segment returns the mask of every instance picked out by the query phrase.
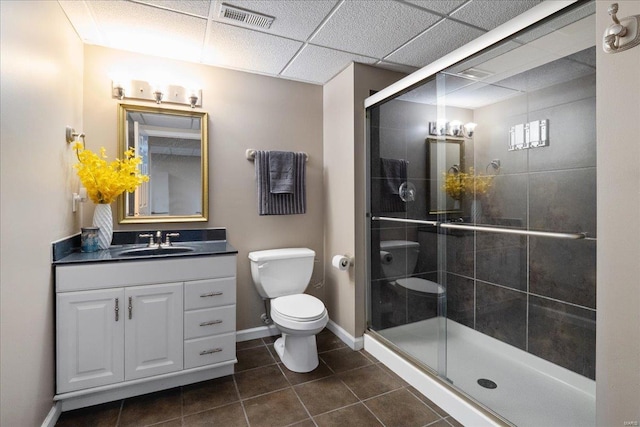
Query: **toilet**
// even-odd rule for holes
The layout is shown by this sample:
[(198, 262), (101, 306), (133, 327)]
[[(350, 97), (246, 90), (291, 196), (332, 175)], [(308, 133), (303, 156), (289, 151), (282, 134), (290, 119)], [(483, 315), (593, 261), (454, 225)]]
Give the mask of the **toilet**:
[(307, 287), (313, 271), (315, 252), (307, 248), (286, 248), (249, 252), (248, 257), (250, 261), (252, 278), (258, 292), (263, 299), (269, 299), (271, 304), (270, 316), (277, 328), (282, 332), (282, 336), (275, 341), (274, 347), (283, 363), (290, 371), (303, 373), (313, 371), (319, 365), (315, 335), (324, 329), (329, 319), (327, 311), (322, 301), (310, 295), (303, 293)]
[(443, 286), (430, 280), (414, 277), (406, 277), (412, 274), (417, 264), (419, 252), (419, 243), (414, 241), (396, 240), (380, 241), (380, 260), (383, 274), (386, 279), (405, 288), (414, 292), (429, 294), (444, 295), (445, 291)]

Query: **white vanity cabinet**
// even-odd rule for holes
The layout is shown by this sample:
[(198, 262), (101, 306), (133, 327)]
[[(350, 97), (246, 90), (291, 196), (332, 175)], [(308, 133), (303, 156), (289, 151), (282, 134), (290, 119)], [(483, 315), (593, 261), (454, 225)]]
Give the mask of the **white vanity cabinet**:
[(56, 330), (57, 400), (61, 400), (65, 410), (232, 374), (235, 361), (236, 275), (236, 255), (177, 257), (153, 260), (56, 265)]
[(183, 366), (182, 335), (183, 299), (183, 283), (127, 287), (105, 290), (57, 293), (58, 368), (57, 373), (58, 392), (65, 392), (130, 380), (181, 370)]

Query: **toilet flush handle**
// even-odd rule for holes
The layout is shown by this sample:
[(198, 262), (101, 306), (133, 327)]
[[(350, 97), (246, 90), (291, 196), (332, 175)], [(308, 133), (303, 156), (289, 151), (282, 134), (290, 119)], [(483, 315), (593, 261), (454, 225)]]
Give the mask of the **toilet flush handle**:
[(261, 269), (267, 266), (268, 264), (268, 262), (266, 262), (258, 264), (258, 269)]

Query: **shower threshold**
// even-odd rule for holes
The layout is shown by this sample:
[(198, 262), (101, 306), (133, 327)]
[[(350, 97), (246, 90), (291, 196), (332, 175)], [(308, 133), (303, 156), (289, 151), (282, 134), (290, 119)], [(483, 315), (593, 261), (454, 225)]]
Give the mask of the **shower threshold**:
[[(458, 389), (519, 427), (595, 426), (595, 382), (585, 377), (476, 331), (451, 320), (447, 320), (447, 379)], [(414, 358), (435, 370), (437, 366), (439, 317), (383, 330), (377, 333)], [(441, 405), (455, 418), (456, 413)], [(426, 389), (412, 384), (421, 391)], [(368, 341), (371, 345), (372, 340), (365, 340), (365, 348)]]

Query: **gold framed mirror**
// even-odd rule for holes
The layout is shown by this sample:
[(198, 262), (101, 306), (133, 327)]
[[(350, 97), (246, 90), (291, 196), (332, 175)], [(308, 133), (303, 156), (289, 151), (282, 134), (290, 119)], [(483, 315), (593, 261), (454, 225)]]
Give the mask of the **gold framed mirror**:
[[(444, 182), (448, 174), (456, 174), (464, 171), (464, 158), (463, 154), (464, 146), (464, 140), (449, 138), (443, 139), (427, 138), (427, 157), (426, 161), (429, 179), (429, 185), (427, 186), (428, 214), (434, 214), (457, 213), (462, 212), (461, 205), (461, 194), (456, 199), (446, 191), (444, 187)], [(438, 161), (444, 161), (445, 172), (442, 168), (438, 169)], [(441, 158), (438, 158), (438, 150), (441, 150)]]
[(141, 184), (133, 193), (123, 193), (119, 200), (119, 223), (152, 223), (208, 221), (208, 113), (199, 111), (145, 106), (120, 103), (118, 107), (118, 124), (119, 154), (122, 159), (125, 150), (131, 147), (142, 160), (140, 167), (142, 173), (149, 176), (149, 182)]

